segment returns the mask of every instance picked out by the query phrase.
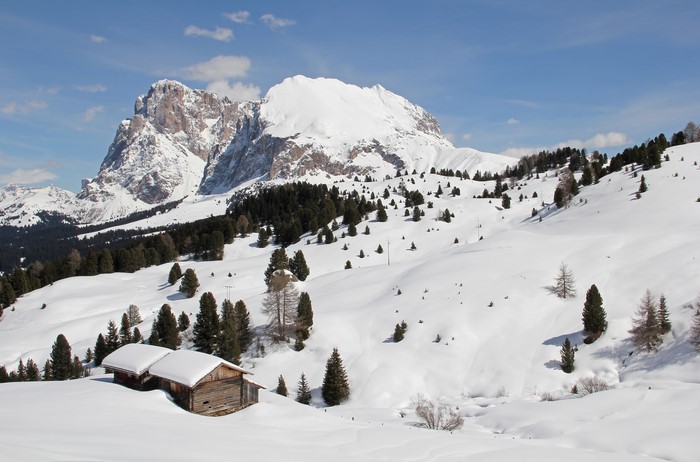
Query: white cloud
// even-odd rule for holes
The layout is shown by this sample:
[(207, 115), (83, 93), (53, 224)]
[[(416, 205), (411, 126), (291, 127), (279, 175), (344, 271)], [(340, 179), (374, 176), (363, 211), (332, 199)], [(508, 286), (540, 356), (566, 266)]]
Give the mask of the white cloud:
[(92, 34), (90, 35), (90, 40), (95, 43), (102, 43), (108, 40), (103, 36)]
[(221, 80), (226, 80), (232, 78), (238, 78), (246, 76), (251, 66), (251, 60), (247, 57), (243, 56), (223, 55), (219, 55), (207, 61), (195, 64), (182, 70), (186, 77), (194, 80), (210, 82)]
[(227, 18), (236, 23), (242, 24), (249, 22), (250, 12), (246, 11), (240, 11), (236, 12), (228, 13), (223, 13), (223, 16)]
[(101, 106), (94, 106), (89, 108), (84, 112), (82, 117), (84, 121), (88, 122), (94, 120), (97, 116), (99, 114), (103, 112), (105, 107)]
[(506, 123), (509, 125), (516, 125), (520, 123), (521, 122), (517, 119), (513, 118), (509, 118)]
[(105, 92), (107, 89), (107, 87), (101, 84), (94, 84), (96, 85), (76, 86), (75, 89), (82, 92), (93, 93)]
[(10, 102), (0, 107), (0, 111), (4, 114), (14, 114), (17, 110), (17, 103), (15, 102)]
[(33, 184), (57, 178), (56, 174), (44, 169), (23, 169), (19, 168), (7, 174), (0, 175), (0, 183), (7, 184)]
[(211, 82), (207, 87), (207, 90), (215, 93), (221, 96), (226, 96), (233, 101), (248, 101), (260, 99), (260, 88), (257, 86), (244, 84), (241, 82), (235, 82), (232, 84), (226, 80), (219, 80)]
[(233, 32), (231, 29), (218, 27), (214, 30), (209, 30), (190, 25), (185, 28), (184, 33), (185, 36), (202, 37), (207, 37), (218, 41), (229, 42), (233, 37)]
[(462, 140), (465, 141), (471, 140), (472, 136), (472, 134), (470, 133), (463, 133), (462, 136)]
[(287, 27), (295, 24), (297, 22), (291, 19), (279, 18), (271, 14), (265, 14), (260, 18), (270, 29), (274, 30), (280, 28)]
[(6, 104), (0, 107), (0, 112), (10, 115), (17, 113), (23, 114), (27, 114), (31, 111), (36, 110), (43, 110), (47, 108), (48, 104), (44, 101), (39, 101), (33, 100), (27, 102), (23, 105), (19, 105), (18, 103), (13, 101)]
[(537, 108), (538, 104), (534, 102), (528, 100), (514, 99), (505, 99), (507, 100), (502, 100), (507, 103), (525, 107), (532, 108)]
[(542, 151), (551, 151), (565, 147), (570, 147), (580, 149), (594, 150), (631, 144), (632, 142), (625, 133), (617, 132), (610, 132), (606, 133), (599, 133), (586, 140), (573, 139), (559, 143), (553, 146), (527, 147), (512, 147), (500, 152), (500, 154), (517, 158), (538, 153)]

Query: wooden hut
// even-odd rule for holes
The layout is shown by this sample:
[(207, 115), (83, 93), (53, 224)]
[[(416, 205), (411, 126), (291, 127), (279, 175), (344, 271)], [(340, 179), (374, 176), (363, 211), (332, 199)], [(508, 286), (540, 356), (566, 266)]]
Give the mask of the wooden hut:
[(172, 352), (172, 350), (162, 347), (143, 344), (127, 344), (116, 350), (103, 359), (102, 364), (106, 371), (114, 373), (114, 382), (118, 383), (133, 389), (144, 391), (158, 388), (158, 380), (149, 374), (149, 368), (155, 363)]
[(158, 379), (158, 386), (169, 393), (181, 407), (191, 412), (211, 416), (222, 415), (234, 412), (257, 402), (259, 385), (245, 379), (244, 375), (249, 372), (223, 359), (207, 354), (189, 350), (175, 350), (155, 363), (149, 368), (150, 375)]

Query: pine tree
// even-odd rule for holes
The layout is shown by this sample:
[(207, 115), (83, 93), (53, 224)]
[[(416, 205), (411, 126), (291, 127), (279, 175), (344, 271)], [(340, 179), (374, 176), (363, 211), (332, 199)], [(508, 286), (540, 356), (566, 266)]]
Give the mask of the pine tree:
[(10, 378), (6, 368), (3, 364), (1, 367), (0, 365), (0, 383), (6, 383), (10, 381)]
[(593, 284), (587, 292), (583, 310), (582, 317), (584, 332), (588, 334), (591, 341), (585, 343), (591, 343), (597, 339), (607, 328), (606, 313), (602, 306), (603, 302), (602, 298), (595, 284)]
[(252, 342), (252, 334), (250, 322), (250, 317), (246, 306), (242, 299), (235, 303), (234, 310), (238, 341), (241, 352), (246, 352)]
[(189, 267), (185, 272), (178, 291), (186, 293), (187, 297), (190, 298), (194, 297), (195, 294), (200, 285), (194, 270)]
[(345, 269), (352, 269), (352, 265), (350, 261), (351, 260), (347, 260), (345, 264), (344, 270)]
[(133, 327), (143, 322), (140, 313), (138, 306), (132, 303), (128, 308), (127, 312), (129, 327)]
[(144, 339), (138, 327), (137, 326), (134, 330), (132, 338), (132, 343), (142, 343)]
[(108, 324), (107, 331), (107, 335), (105, 338), (107, 355), (118, 349), (120, 345), (118, 331), (116, 324), (113, 320), (110, 320)]
[(70, 375), (70, 379), (77, 379), (83, 377), (85, 374), (85, 369), (78, 355), (74, 356), (71, 364)]
[(376, 213), (376, 220), (379, 222), (385, 222), (388, 220), (388, 216), (385, 207), (381, 206), (383, 207), (379, 207)]
[(235, 318), (232, 316), (223, 319), (221, 332), (218, 341), (218, 351), (217, 355), (223, 359), (238, 365), (242, 362), (240, 356), (241, 352), (237, 332)]
[(156, 320), (154, 319), (153, 323), (152, 324), (151, 331), (148, 339), (148, 343), (151, 345), (156, 346), (160, 346), (160, 341), (158, 333)]
[(177, 324), (179, 332), (183, 332), (187, 330), (190, 325), (190, 320), (187, 314), (183, 311), (182, 311), (178, 318), (178, 324)]
[(63, 334), (59, 334), (54, 343), (50, 354), (51, 374), (52, 380), (66, 380), (70, 378), (72, 367), (72, 360), (71, 347), (67, 340)]
[(264, 281), (266, 286), (269, 286), (272, 276), (275, 271), (279, 269), (287, 269), (289, 265), (289, 260), (286, 253), (284, 246), (280, 248), (276, 249), (272, 252), (268, 266), (265, 271), (264, 276)]
[(383, 248), (380, 243), (376, 249), (376, 253), (381, 254), (383, 253)]
[(194, 341), (195, 350), (210, 354), (217, 351), (217, 344), (220, 328), (220, 321), (218, 313), (216, 300), (211, 292), (206, 292), (200, 298), (200, 308), (193, 327)]
[(266, 248), (269, 243), (269, 236), (264, 228), (261, 227), (258, 233), (257, 246), (260, 248)]
[(308, 339), (309, 335), (309, 330), (313, 323), (313, 310), (309, 294), (306, 292), (300, 292), (297, 308), (297, 321), (298, 331), (301, 332), (302, 340)]
[(657, 315), (659, 321), (660, 331), (662, 335), (667, 333), (671, 331), (672, 326), (669, 317), (669, 312), (667, 308), (667, 304), (665, 296), (662, 293), (659, 299), (658, 313)]
[(121, 319), (121, 326), (119, 332), (120, 345), (125, 345), (132, 342), (132, 338), (128, 316), (125, 312)]
[(575, 284), (573, 273), (566, 264), (562, 262), (560, 266), (559, 271), (555, 279), (555, 284), (554, 291), (557, 296), (561, 298), (574, 298), (576, 293), (574, 284)]
[(169, 271), (168, 282), (172, 285), (173, 285), (182, 277), (182, 273), (180, 265), (177, 262), (172, 265), (170, 272)]
[(176, 319), (169, 304), (163, 304), (161, 307), (155, 320), (155, 329), (157, 333), (158, 341), (158, 345), (174, 350), (179, 346), (181, 341), (179, 336), (179, 332)]
[(87, 363), (89, 363), (93, 361), (94, 359), (94, 354), (91, 348), (88, 348), (86, 351), (84, 361)]
[(222, 304), (221, 313), (221, 323), (229, 319), (233, 319), (235, 316), (235, 311), (234, 306), (229, 299), (225, 299)]
[(20, 359), (17, 369), (16, 376), (17, 377), (16, 381), (20, 382), (24, 382), (27, 381), (27, 371), (22, 359)]
[(636, 317), (632, 320), (633, 326), (629, 332), (632, 336), (632, 341), (635, 347), (646, 350), (647, 352), (656, 351), (662, 342), (661, 332), (657, 316), (656, 303), (650, 291), (647, 290), (641, 301), (636, 313)]
[(334, 348), (332, 353), (328, 360), (322, 386), (322, 396), (326, 404), (330, 406), (338, 405), (349, 398), (350, 394), (350, 390), (345, 369), (337, 348)]
[(277, 272), (272, 276), (267, 294), (263, 300), (263, 313), (267, 315), (269, 320), (268, 328), (269, 332), (281, 339), (286, 340), (288, 329), (294, 327), (296, 323), (296, 310), (299, 298), (299, 294), (290, 276), (282, 272)]
[(296, 401), (302, 404), (309, 405), (311, 400), (311, 395), (310, 391), (309, 386), (304, 373), (302, 372), (300, 379), (298, 384), (297, 391)]
[(104, 358), (108, 355), (106, 342), (104, 337), (102, 333), (100, 333), (97, 338), (94, 349), (94, 356), (95, 366), (100, 366)]
[(40, 381), (40, 372), (38, 367), (36, 363), (30, 358), (27, 360), (26, 371), (27, 381)]
[(700, 352), (700, 297), (696, 305), (696, 309), (691, 321), (690, 332), (690, 336), (689, 334), (691, 344), (692, 344), (697, 352)]
[(288, 396), (288, 392), (284, 379), (282, 375), (280, 375), (278, 379), (278, 383), (275, 392), (279, 395), (286, 397)]
[(49, 359), (47, 359), (44, 366), (43, 373), (43, 377), (42, 377), (44, 381), (48, 381), (52, 380), (52, 376), (51, 363)]
[(414, 207), (412, 215), (412, 221), (417, 222), (421, 220), (421, 213), (420, 208), (416, 206), (417, 207)]
[(569, 338), (567, 337), (564, 342), (561, 349), (560, 353), (561, 357), (561, 369), (566, 373), (571, 373), (574, 369), (574, 365), (575, 349), (571, 345)]
[(647, 191), (648, 188), (647, 187), (644, 175), (641, 176), (640, 185), (638, 191), (639, 193), (643, 193)]
[(289, 263), (289, 270), (301, 281), (305, 281), (310, 273), (310, 271), (307, 265), (303, 252), (299, 250), (294, 253), (292, 258)]
[(505, 209), (510, 209), (511, 205), (511, 199), (508, 195), (508, 194), (503, 193), (501, 197), (502, 197), (502, 207)]

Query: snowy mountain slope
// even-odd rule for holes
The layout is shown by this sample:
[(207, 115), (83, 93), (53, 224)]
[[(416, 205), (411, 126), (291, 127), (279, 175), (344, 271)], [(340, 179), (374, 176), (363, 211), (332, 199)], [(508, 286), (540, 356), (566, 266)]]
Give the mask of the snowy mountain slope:
[(46, 212), (53, 214), (65, 214), (69, 216), (74, 216), (70, 211), (78, 207), (79, 202), (73, 193), (53, 186), (41, 188), (28, 188), (16, 185), (9, 185), (0, 190), (0, 223), (16, 226), (29, 226), (41, 221), (40, 214)]
[[(81, 223), (92, 223), (112, 220), (165, 203), (199, 195), (222, 194), (253, 180), (290, 179), (311, 175), (353, 176), (370, 174), (377, 177), (394, 176), (397, 170), (428, 171), (431, 167), (466, 170), (473, 174), (476, 170), (498, 172), (516, 163), (515, 159), (465, 148), (456, 149), (441, 135), (438, 122), (423, 109), (379, 86), (362, 88), (331, 79), (294, 76), (271, 88), (262, 101), (234, 102), (210, 92), (191, 89), (178, 82), (167, 80), (156, 81), (146, 94), (136, 99), (133, 118), (122, 121), (96, 177), (85, 181), (75, 200), (69, 192), (61, 193), (71, 198), (61, 205), (55, 201), (46, 204), (48, 210), (56, 209)], [(16, 186), (3, 193), (8, 197), (5, 215), (0, 215), (0, 223), (11, 224), (21, 223), (12, 212), (26, 195), (15, 194)], [(39, 221), (33, 216), (23, 220)]]
[[(367, 452), (351, 453), (364, 460), (380, 459), (388, 446), (404, 458), (453, 460), (473, 453), (476, 460), (503, 460), (521, 450), (533, 460), (552, 460), (553, 454), (576, 461), (595, 456), (634, 460), (643, 456), (676, 461), (694, 461), (697, 420), (691, 417), (700, 392), (700, 360), (687, 341), (691, 305), (699, 293), (700, 267), (698, 197), (700, 144), (671, 147), (661, 169), (642, 172), (650, 189), (636, 200), (640, 177), (624, 171), (604, 177), (599, 184), (585, 187), (567, 210), (541, 209), (542, 221), (530, 217), (532, 209), (551, 202), (556, 181), (552, 174), (523, 182), (508, 194), (513, 198), (512, 209), (501, 209), (500, 201), (471, 198), (494, 185), (432, 175), (414, 175), (369, 183), (337, 182), (339, 187), (378, 194), (405, 181), (410, 189), (419, 188), (434, 206), (419, 223), (404, 217), (404, 208), (389, 209), (389, 222), (362, 222), (357, 237), (342, 237), (343, 227), (336, 232), (338, 243), (318, 246), (313, 235), (286, 250), (289, 255), (302, 248), (312, 273), (298, 288), (310, 294), (315, 314), (313, 331), (304, 351), (294, 353), (288, 345), (267, 344), (264, 358), (249, 351), (243, 362), (259, 383), (273, 389), (281, 373), (291, 390), (303, 371), (314, 389), (314, 405), (320, 406), (320, 387), (330, 349), (338, 347), (350, 377), (351, 400), (326, 412), (343, 419), (308, 423), (317, 438), (304, 446), (310, 453), (327, 454), (326, 441), (351, 449), (368, 448)], [(266, 323), (260, 309), (264, 293), (263, 276), (272, 248), (258, 249), (253, 235), (228, 245), (223, 262), (181, 262), (183, 268), (195, 268), (202, 285), (195, 299), (185, 299), (166, 282), (170, 264), (130, 273), (67, 279), (22, 297), (0, 322), (0, 361), (12, 370), (20, 357), (43, 364), (57, 334), (63, 332), (81, 357), (110, 319), (118, 320), (131, 302), (138, 305), (145, 320), (138, 328), (147, 336), (155, 313), (163, 303), (196, 315), (199, 294), (210, 290), (221, 304), (230, 284), (232, 300), (244, 299), (256, 326)], [(241, 443), (242, 450), (264, 459), (254, 434), (273, 432), (280, 436), (276, 448), (295, 452), (295, 442), (308, 433), (292, 419), (316, 412), (266, 396), (265, 404), (211, 423), (171, 407), (172, 427), (195, 420), (211, 427), (213, 436), (236, 421), (251, 428)], [(635, 310), (646, 288), (667, 296), (673, 327), (657, 355), (634, 353), (627, 334)], [(408, 442), (427, 432), (404, 428), (414, 418), (407, 407), (416, 393), (459, 406), (467, 425), (448, 440), (443, 436), (426, 436), (424, 451), (413, 453)], [(594, 283), (600, 288), (609, 324), (608, 331), (593, 345), (582, 345), (581, 313), (586, 290)], [(537, 394), (547, 392), (564, 397), (578, 378), (596, 375), (617, 389), (582, 399), (540, 402)], [(31, 387), (80, 387), (90, 399), (132, 392), (101, 391), (102, 382), (86, 380), (65, 384), (0, 385), (0, 389), (42, 402)], [(574, 270), (578, 297), (564, 302), (549, 291), (562, 260)], [(574, 373), (565, 375), (558, 367), (559, 349), (566, 336), (579, 346)], [(82, 427), (123, 414), (107, 409), (77, 420)], [(153, 409), (160, 398), (154, 393), (138, 415), (159, 419), (162, 411)], [(459, 197), (426, 195), (449, 183), (463, 191)], [(400, 344), (387, 341), (400, 321), (408, 323), (406, 337)], [(63, 454), (76, 454), (58, 441), (44, 446)], [(19, 431), (3, 426), (0, 438), (10, 443)], [(447, 207), (455, 216), (450, 224), (434, 218)], [(651, 437), (650, 422), (660, 422), (667, 431)], [(3, 405), (19, 414), (19, 406), (4, 400)], [(102, 439), (108, 447), (117, 447), (113, 437)], [(333, 439), (335, 434), (349, 435), (343, 443)], [(116, 433), (119, 424), (103, 424)], [(342, 269), (348, 259), (354, 268)], [(365, 421), (376, 423), (360, 430)], [(153, 438), (165, 438), (166, 429)], [(380, 243), (385, 253), (374, 252)], [(371, 234), (361, 234), (366, 224)]]

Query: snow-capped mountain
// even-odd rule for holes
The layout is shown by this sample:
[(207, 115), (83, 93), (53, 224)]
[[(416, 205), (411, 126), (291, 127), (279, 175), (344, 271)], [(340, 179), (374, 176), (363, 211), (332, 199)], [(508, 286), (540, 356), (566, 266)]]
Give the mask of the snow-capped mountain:
[[(187, 196), (224, 193), (244, 183), (257, 180), (288, 179), (312, 175), (354, 175), (393, 176), (397, 170), (426, 171), (432, 167), (466, 170), (472, 174), (477, 170), (500, 171), (517, 160), (466, 148), (456, 148), (441, 135), (438, 121), (422, 108), (378, 85), (371, 88), (362, 88), (333, 79), (294, 76), (271, 88), (261, 101), (235, 102), (211, 92), (191, 89), (176, 81), (162, 80), (154, 83), (146, 94), (137, 98), (133, 117), (122, 121), (96, 177), (86, 181), (75, 198), (68, 192), (61, 193), (71, 199), (61, 204), (47, 204), (47, 210), (57, 209), (80, 222), (87, 223), (113, 219), (169, 202), (178, 201)], [(17, 224), (5, 201), (21, 204), (27, 190), (14, 187), (5, 192), (0, 208), (4, 213), (0, 218), (5, 224)]]

